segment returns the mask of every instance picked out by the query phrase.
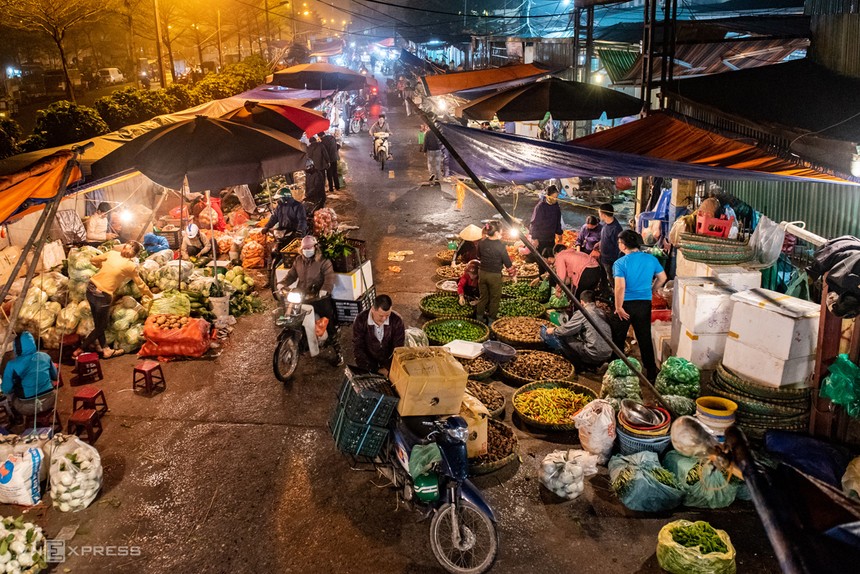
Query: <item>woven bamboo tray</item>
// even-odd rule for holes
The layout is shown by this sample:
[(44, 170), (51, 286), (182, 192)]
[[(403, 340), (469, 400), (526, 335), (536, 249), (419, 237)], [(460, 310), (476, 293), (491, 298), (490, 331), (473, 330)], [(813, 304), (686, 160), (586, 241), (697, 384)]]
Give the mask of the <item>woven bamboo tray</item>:
[(467, 264), (458, 264), (454, 266), (446, 265), (441, 266), (436, 269), (435, 276), (437, 280), (457, 280), (461, 277), (465, 270)]
[(444, 250), (438, 251), (435, 255), (435, 259), (436, 263), (440, 266), (450, 265), (454, 258), (455, 250)]
[[(490, 328), (495, 339), (512, 346), (516, 348), (535, 349), (543, 347), (543, 342), (540, 337), (540, 327), (544, 326), (548, 328), (553, 326), (552, 323), (546, 320), (532, 317), (503, 317), (493, 322)], [(536, 336), (536, 340), (519, 340), (500, 334), (498, 330), (508, 323), (514, 320), (520, 320), (534, 322), (534, 328)]]
[[(437, 281), (435, 285), (437, 294), (445, 294), (451, 296), (458, 296), (457, 289), (457, 281), (450, 279), (443, 280)], [(444, 284), (453, 282), (452, 288), (443, 288)]]
[(427, 331), (428, 326), (438, 325), (447, 322), (470, 324), (481, 328), (482, 334), (479, 338), (469, 339), (460, 337), (461, 340), (471, 341), (477, 343), (482, 343), (488, 340), (490, 335), (489, 327), (483, 323), (473, 319), (456, 317), (440, 317), (426, 322), (422, 327), (426, 334), (431, 345), (444, 345), (450, 342), (433, 338)]
[(469, 459), (469, 472), (470, 476), (482, 475), (490, 473), (500, 469), (506, 466), (517, 459), (519, 455), (518, 450), (518, 440), (512, 428), (504, 423), (490, 419), (487, 424), (494, 425), (504, 433), (513, 438), (514, 444), (510, 454), (503, 458), (493, 462), (482, 463), (478, 462), (473, 462), (480, 459)]
[(427, 295), (420, 300), (419, 305), (419, 309), (423, 315), (431, 318), (448, 317), (457, 317), (470, 318), (474, 316), (475, 311), (474, 307), (470, 305), (460, 306), (457, 301), (457, 297), (450, 297), (454, 303), (449, 310), (444, 313), (438, 313), (427, 308), (425, 303), (432, 297), (439, 297), (440, 294), (433, 294)]
[(717, 367), (715, 376), (738, 393), (756, 398), (783, 401), (808, 401), (812, 395), (812, 389), (807, 387), (793, 387), (789, 386), (781, 387), (769, 387), (748, 381), (737, 375), (720, 363)]
[[(518, 352), (516, 357), (511, 361), (500, 366), (501, 372), (504, 379), (513, 384), (520, 385), (524, 385), (542, 380), (572, 380), (575, 376), (574, 366), (561, 356), (541, 351), (534, 351), (524, 350)], [(542, 353), (546, 355), (551, 355), (556, 359), (563, 361), (569, 365), (569, 374), (565, 377), (558, 379), (549, 379), (543, 377), (532, 379), (527, 379), (511, 372), (509, 369), (516, 361), (526, 356), (531, 353)]]
[[(517, 408), (517, 397), (526, 392), (544, 388), (548, 389), (557, 388), (567, 388), (576, 393), (583, 394), (589, 399), (585, 404), (596, 398), (596, 394), (590, 389), (582, 385), (561, 380), (545, 380), (528, 384), (522, 387), (515, 392), (512, 399), (514, 410), (523, 422), (530, 426), (543, 430), (555, 432), (571, 432), (576, 431), (576, 427), (573, 422), (562, 424), (551, 424), (539, 421), (526, 415)], [(582, 409), (580, 409), (570, 414), (571, 417)]]
[(498, 364), (494, 363), (491, 368), (482, 372), (471, 374), (468, 375), (468, 379), (474, 381), (483, 381), (489, 378), (496, 372), (498, 368)]
[(498, 391), (488, 384), (478, 382), (474, 380), (469, 380), (467, 383), (467, 390), (474, 394), (471, 390), (473, 386), (480, 386), (489, 390), (490, 392), (495, 393), (502, 399), (502, 403), (500, 407), (494, 410), (490, 410), (490, 418), (498, 419), (502, 417), (505, 411), (506, 403), (506, 398)]

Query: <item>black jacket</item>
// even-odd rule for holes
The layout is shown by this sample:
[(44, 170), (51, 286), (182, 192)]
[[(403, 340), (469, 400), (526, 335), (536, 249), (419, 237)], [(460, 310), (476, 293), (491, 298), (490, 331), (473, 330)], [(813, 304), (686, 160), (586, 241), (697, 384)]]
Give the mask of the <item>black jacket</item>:
[(322, 145), (324, 146), (329, 157), (329, 162), (335, 162), (339, 160), (339, 153), (337, 141), (333, 135), (329, 134), (325, 134), (322, 138)]
[(327, 169), (331, 161), (330, 156), (324, 144), (314, 139), (309, 143), (307, 150), (307, 155), (313, 162), (315, 170), (323, 170)]

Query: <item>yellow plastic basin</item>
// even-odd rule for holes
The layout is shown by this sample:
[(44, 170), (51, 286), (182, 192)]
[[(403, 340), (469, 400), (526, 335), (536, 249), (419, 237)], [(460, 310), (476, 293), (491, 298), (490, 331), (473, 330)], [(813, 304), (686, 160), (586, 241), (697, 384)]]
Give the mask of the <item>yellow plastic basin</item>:
[(738, 407), (736, 403), (728, 399), (714, 396), (704, 396), (696, 399), (696, 403), (699, 410), (706, 414), (716, 417), (728, 417), (734, 414)]

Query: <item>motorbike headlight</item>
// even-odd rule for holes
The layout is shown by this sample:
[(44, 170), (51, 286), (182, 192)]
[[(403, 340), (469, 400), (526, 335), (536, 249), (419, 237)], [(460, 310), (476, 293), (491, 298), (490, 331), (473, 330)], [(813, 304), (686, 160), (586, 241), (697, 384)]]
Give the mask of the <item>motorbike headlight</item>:
[(452, 438), (461, 442), (466, 442), (469, 436), (469, 432), (468, 427), (458, 427), (454, 428), (450, 428), (446, 429), (447, 434)]
[(291, 291), (287, 296), (287, 302), (295, 304), (300, 304), (302, 301), (302, 294), (298, 291)]

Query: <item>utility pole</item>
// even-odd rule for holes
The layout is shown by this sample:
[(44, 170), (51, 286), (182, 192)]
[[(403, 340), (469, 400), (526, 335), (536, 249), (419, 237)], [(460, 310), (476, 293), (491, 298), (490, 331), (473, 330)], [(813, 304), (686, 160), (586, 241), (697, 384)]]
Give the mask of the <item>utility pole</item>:
[(272, 53), (270, 43), (271, 39), (270, 24), (269, 7), (268, 0), (264, 0), (265, 20), (266, 46), (266, 60), (269, 61), (272, 57)]
[(167, 85), (167, 81), (164, 68), (163, 56), (161, 43), (162, 39), (162, 35), (160, 17), (158, 4), (158, 0), (153, 0), (155, 20), (156, 41), (156, 45), (160, 84), (161, 88), (165, 88)]
[(292, 15), (292, 24), (293, 34), (292, 43), (295, 44), (296, 42), (297, 31), (297, 27), (295, 7), (295, 0), (290, 0), (291, 11)]
[(219, 68), (219, 72), (223, 67), (223, 54), (221, 20), (221, 14), (220, 7), (217, 11), (217, 36), (218, 48)]

